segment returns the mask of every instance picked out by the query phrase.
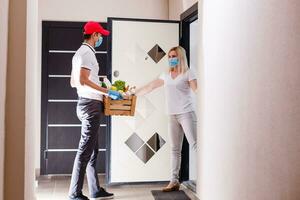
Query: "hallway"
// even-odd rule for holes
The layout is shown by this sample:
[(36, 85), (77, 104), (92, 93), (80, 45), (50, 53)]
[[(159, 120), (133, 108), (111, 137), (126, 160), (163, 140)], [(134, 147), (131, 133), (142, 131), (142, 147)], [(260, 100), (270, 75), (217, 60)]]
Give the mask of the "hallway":
[[(82, 58), (74, 59), (82, 62), (76, 66), (76, 77), (78, 88), (85, 87), (79, 80), (91, 81), (98, 90), (87, 88), (86, 92), (94, 91), (99, 100), (104, 95), (126, 93), (130, 86), (141, 88), (155, 78), (160, 79), (152, 85), (162, 88), (134, 101), (116, 101), (121, 104), (113, 107), (121, 114), (136, 111), (134, 116), (106, 116), (102, 107), (96, 111), (102, 115), (98, 129), (100, 137), (92, 144), (99, 143), (97, 163), (97, 173), (110, 177), (110, 181), (100, 178), (101, 187), (108, 183), (107, 191), (114, 193), (116, 200), (154, 200), (151, 190), (161, 190), (169, 179), (178, 179), (178, 168), (180, 171), (180, 180), (196, 182), (195, 195), (182, 184), (180, 191), (192, 199), (211, 200), (300, 200), (300, 34), (300, 0), (269, 0), (265, 1), (213, 0), (124, 0), (89, 0), (85, 1), (73, 0), (0, 0), (0, 200), (67, 200), (71, 174), (81, 135), (82, 124), (77, 115), (78, 92), (69, 85), (73, 67), (73, 57), (85, 41), (91, 42), (86, 47), (90, 55), (86, 64)], [(183, 131), (183, 126), (169, 132), (172, 112), (166, 113), (167, 107), (182, 108), (186, 106), (178, 106), (187, 95), (172, 97), (180, 91), (194, 90), (196, 78), (198, 89), (193, 96), (195, 101), (194, 116), (186, 117), (190, 121), (197, 122), (197, 150), (194, 155), (185, 139), (182, 146), (178, 145), (182, 137), (175, 139), (173, 132)], [(196, 71), (195, 75), (179, 76), (182, 55), (169, 50), (179, 45), (185, 49), (189, 68)], [(100, 30), (86, 31), (84, 25), (91, 20), (102, 24), (111, 34), (103, 38)], [(123, 88), (106, 87), (105, 78)], [(82, 192), (88, 196), (88, 189), (86, 180)], [(93, 69), (93, 82), (89, 78), (89, 69)], [(173, 115), (189, 113), (177, 111)], [(166, 88), (174, 88), (172, 92), (167, 92)], [(180, 169), (178, 163), (181, 154)], [(112, 107), (107, 102), (106, 107)]]

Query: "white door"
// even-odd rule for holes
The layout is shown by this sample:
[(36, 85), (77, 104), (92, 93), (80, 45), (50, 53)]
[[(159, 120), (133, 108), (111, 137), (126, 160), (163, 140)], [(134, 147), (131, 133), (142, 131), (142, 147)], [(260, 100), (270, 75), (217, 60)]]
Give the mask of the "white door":
[[(170, 148), (167, 123), (167, 116), (165, 113), (165, 103), (164, 92), (163, 87), (143, 97), (138, 97), (135, 117), (113, 116), (111, 120), (111, 152), (110, 179), (111, 183), (124, 182), (141, 182), (166, 181), (170, 179)], [(124, 80), (131, 86), (135, 86), (140, 87), (159, 76), (162, 72), (168, 68), (168, 63), (167, 54), (170, 48), (179, 45), (179, 23), (175, 22), (151, 21), (116, 19), (112, 19), (112, 81), (119, 80)]]

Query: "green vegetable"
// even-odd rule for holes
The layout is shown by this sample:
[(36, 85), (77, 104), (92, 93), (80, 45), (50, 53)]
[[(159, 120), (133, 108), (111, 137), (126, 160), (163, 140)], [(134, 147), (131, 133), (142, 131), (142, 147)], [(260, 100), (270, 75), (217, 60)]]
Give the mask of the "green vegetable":
[(101, 84), (101, 87), (107, 88), (107, 86), (103, 81)]
[(125, 83), (126, 85), (125, 81), (120, 80), (116, 80), (118, 81), (115, 81), (112, 85), (116, 87), (118, 92), (120, 90), (124, 91), (125, 89)]

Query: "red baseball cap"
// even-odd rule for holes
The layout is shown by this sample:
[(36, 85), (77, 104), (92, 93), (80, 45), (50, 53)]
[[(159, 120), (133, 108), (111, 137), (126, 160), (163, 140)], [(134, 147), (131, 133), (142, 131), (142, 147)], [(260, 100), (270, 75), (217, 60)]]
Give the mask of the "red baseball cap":
[(87, 22), (84, 26), (84, 33), (87, 34), (91, 34), (95, 32), (100, 33), (105, 36), (109, 35), (110, 33), (109, 31), (104, 29), (101, 25), (102, 24), (92, 21)]

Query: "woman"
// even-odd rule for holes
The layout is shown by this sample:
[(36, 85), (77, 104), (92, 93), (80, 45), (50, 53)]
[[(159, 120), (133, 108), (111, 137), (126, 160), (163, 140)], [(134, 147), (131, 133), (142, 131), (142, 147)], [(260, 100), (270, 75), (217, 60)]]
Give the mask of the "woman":
[(169, 116), (169, 130), (171, 145), (171, 163), (172, 173), (171, 171), (172, 178), (169, 184), (162, 190), (165, 192), (178, 191), (180, 186), (179, 179), (179, 174), (181, 163), (181, 152), (184, 135), (184, 133), (191, 147), (195, 150), (197, 149), (196, 139), (197, 129), (196, 131), (197, 121), (191, 95), (191, 90), (196, 91), (197, 85), (196, 77), (188, 67), (186, 55), (184, 48), (178, 46), (170, 49), (168, 54), (169, 60), (169, 68), (168, 73), (162, 73), (159, 78), (158, 78), (141, 88), (136, 90), (136, 95), (140, 96), (148, 93), (159, 87), (164, 86), (165, 90), (167, 106), (167, 113)]

